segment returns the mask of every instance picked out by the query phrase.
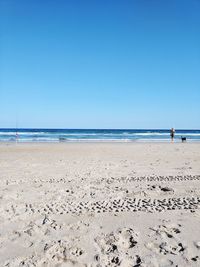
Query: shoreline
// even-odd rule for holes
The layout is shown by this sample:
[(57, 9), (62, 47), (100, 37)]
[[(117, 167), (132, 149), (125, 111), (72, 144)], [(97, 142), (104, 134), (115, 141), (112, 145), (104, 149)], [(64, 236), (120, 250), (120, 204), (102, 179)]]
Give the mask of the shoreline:
[(180, 139), (172, 141), (170, 140), (164, 140), (154, 139), (144, 140), (140, 139), (142, 140), (78, 140), (58, 141), (14, 141), (0, 141), (0, 144), (7, 144), (5, 145), (14, 144), (59, 144), (91, 144), (126, 144), (124, 143), (133, 144), (138, 144), (136, 143), (143, 144), (157, 144), (155, 143), (162, 144), (180, 144), (178, 143), (185, 144), (190, 144), (195, 143), (200, 144), (200, 140), (194, 140), (196, 139), (191, 140), (191, 139), (184, 142), (183, 143)]

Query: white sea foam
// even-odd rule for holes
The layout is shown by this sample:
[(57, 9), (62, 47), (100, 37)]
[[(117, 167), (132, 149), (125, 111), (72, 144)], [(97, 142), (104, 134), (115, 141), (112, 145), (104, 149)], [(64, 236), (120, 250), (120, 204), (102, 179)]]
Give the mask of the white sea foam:
[(45, 134), (45, 135), (49, 133), (41, 132), (26, 132), (14, 131), (12, 132), (0, 132), (0, 135), (6, 135), (10, 136), (11, 135), (16, 135), (16, 133), (19, 135), (31, 135), (29, 136), (36, 135), (40, 135)]
[[(55, 136), (169, 136), (170, 134), (171, 133), (151, 132), (139, 132), (131, 133), (125, 132), (119, 133), (121, 132), (105, 133), (98, 132), (96, 133), (89, 133), (85, 132), (81, 133), (73, 132), (75, 133), (54, 132), (22, 132), (18, 131), (7, 132), (0, 131), (0, 135), (8, 135), (6, 136), (16, 135), (16, 132), (18, 133), (17, 134), (23, 136), (23, 135), (28, 136), (42, 135)], [(193, 133), (183, 132), (179, 132), (174, 135), (176, 136), (182, 136), (180, 135), (189, 136), (200, 136), (200, 133)]]

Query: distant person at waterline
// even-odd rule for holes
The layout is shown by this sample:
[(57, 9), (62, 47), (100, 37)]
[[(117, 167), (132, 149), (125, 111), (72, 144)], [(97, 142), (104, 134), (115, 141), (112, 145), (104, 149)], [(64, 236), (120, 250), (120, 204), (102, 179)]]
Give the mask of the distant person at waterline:
[(173, 128), (171, 128), (170, 133), (172, 143), (174, 140), (175, 133), (175, 129)]

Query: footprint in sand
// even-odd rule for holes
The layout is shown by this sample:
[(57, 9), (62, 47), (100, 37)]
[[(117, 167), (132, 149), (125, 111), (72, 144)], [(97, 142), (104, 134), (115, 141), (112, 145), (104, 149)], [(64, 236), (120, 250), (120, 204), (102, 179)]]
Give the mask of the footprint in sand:
[(168, 254), (176, 255), (183, 254), (186, 248), (179, 239), (177, 234), (181, 233), (181, 225), (175, 225), (171, 224), (173, 225), (160, 225), (154, 228), (150, 229), (155, 232), (153, 236), (155, 240), (154, 242), (151, 242), (146, 245), (146, 247), (155, 252), (159, 254), (167, 255)]
[[(181, 238), (180, 234), (183, 230), (181, 225), (179, 224), (162, 224), (150, 229), (153, 231), (152, 235), (153, 241), (146, 244), (146, 248), (150, 250), (156, 254), (154, 255), (159, 255), (159, 257), (157, 256), (157, 260), (159, 259), (158, 265), (156, 266), (174, 266), (174, 264), (171, 260), (168, 265), (162, 265), (161, 262), (162, 260), (166, 259), (166, 256), (173, 258), (179, 261), (180, 262), (182, 262), (182, 266), (194, 266), (195, 262), (199, 262), (199, 256), (190, 256), (192, 255), (191, 250)], [(197, 244), (196, 242), (194, 245)]]
[(123, 228), (118, 230), (107, 234), (103, 234), (95, 238), (95, 241), (98, 246), (99, 254), (95, 255), (95, 259), (96, 261), (99, 265), (97, 266), (113, 266), (111, 267), (117, 266), (126, 267), (137, 266), (139, 267), (142, 261), (139, 255), (136, 255), (135, 250), (134, 252), (134, 247), (137, 246), (138, 240), (138, 233), (136, 232), (131, 228)]

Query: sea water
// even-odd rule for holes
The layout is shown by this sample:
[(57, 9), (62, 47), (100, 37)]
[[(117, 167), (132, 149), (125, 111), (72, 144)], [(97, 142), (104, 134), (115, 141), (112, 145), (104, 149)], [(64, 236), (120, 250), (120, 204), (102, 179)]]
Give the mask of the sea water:
[[(127, 142), (138, 141), (142, 142), (153, 141), (159, 141), (166, 142), (170, 141), (170, 130), (156, 129), (92, 129), (21, 129), (7, 129), (0, 129), (0, 142), (64, 142), (102, 142), (100, 141), (109, 142)], [(186, 137), (188, 142), (195, 141), (200, 141), (200, 130), (176, 130), (175, 137), (175, 141), (181, 141), (181, 137)]]

